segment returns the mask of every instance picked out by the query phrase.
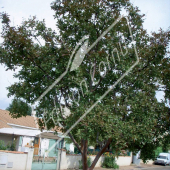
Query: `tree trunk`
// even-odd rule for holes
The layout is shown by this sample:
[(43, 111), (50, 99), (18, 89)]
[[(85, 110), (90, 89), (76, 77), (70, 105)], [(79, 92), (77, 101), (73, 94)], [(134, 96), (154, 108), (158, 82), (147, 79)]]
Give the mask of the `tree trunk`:
[(88, 141), (87, 140), (83, 140), (84, 146), (82, 157), (83, 169), (83, 170), (87, 170), (88, 169), (87, 160), (87, 153), (88, 145)]
[(107, 149), (112, 140), (111, 138), (108, 139), (106, 143), (96, 156), (93, 162), (89, 168), (88, 169), (87, 158), (87, 154), (88, 144), (88, 140), (83, 140), (82, 138), (81, 142), (81, 146), (78, 145), (78, 144), (71, 134), (69, 132), (69, 135), (73, 142), (77, 147), (81, 153), (82, 157), (82, 160), (83, 170), (93, 170), (96, 164), (101, 156)]
[[(106, 143), (96, 156), (92, 164), (88, 169), (89, 170), (93, 170), (96, 164), (103, 153), (105, 152), (112, 140), (113, 139), (109, 138)], [(83, 170), (84, 170), (84, 169), (83, 168)]]

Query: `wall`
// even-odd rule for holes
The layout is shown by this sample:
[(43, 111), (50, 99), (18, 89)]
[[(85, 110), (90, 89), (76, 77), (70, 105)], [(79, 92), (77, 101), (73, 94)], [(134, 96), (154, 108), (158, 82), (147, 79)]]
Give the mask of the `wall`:
[(70, 152), (74, 152), (74, 144), (72, 142), (70, 145)]
[(68, 150), (72, 153), (74, 153), (74, 144), (72, 143), (67, 143), (65, 140), (64, 142), (64, 146), (66, 149), (67, 150)]
[[(60, 168), (61, 170), (63, 169), (74, 168), (78, 168), (79, 166), (79, 162), (81, 159), (81, 155), (66, 155), (66, 151), (62, 150), (62, 154), (61, 151), (60, 149), (58, 153), (58, 157), (59, 159), (60, 157), (60, 153), (61, 155), (61, 163), (58, 158), (58, 164), (57, 165), (59, 169), (59, 161), (60, 163)], [(129, 166), (131, 164), (132, 160), (132, 156), (118, 156), (120, 157), (116, 158), (116, 161), (119, 166)], [(104, 159), (104, 158), (105, 157), (101, 156), (98, 161), (95, 167), (101, 167), (102, 163)], [(93, 161), (95, 158), (95, 156), (90, 156), (91, 160)]]
[[(98, 161), (95, 167), (101, 167), (102, 164), (104, 160), (104, 156), (101, 156)], [(96, 156), (90, 156), (91, 160), (93, 161), (94, 160)]]
[(19, 151), (19, 141), (20, 137), (18, 135), (15, 139), (16, 145), (16, 151)]
[(79, 155), (74, 155), (76, 156), (72, 155), (66, 155), (67, 168), (78, 168), (79, 166), (79, 161), (81, 160), (81, 156)]
[[(78, 168), (79, 166), (79, 162), (82, 158), (81, 155), (66, 155), (66, 159), (65, 157), (66, 160), (63, 167), (63, 164), (62, 167), (59, 168), (63, 169), (66, 168), (64, 169), (71, 168)], [(101, 167), (102, 163), (104, 159), (104, 157), (100, 157), (95, 167)], [(90, 157), (92, 162), (93, 162), (93, 161), (95, 158), (95, 156), (88, 156)], [(63, 156), (62, 158), (64, 159)]]
[(30, 146), (32, 142), (34, 139), (34, 137), (32, 137), (24, 136), (23, 139), (22, 144), (23, 148), (26, 144), (27, 146), (27, 142)]
[(2, 151), (1, 149), (0, 154), (0, 170), (10, 170), (8, 169), (17, 170), (31, 170), (33, 154), (34, 149), (32, 148), (30, 148), (28, 153), (21, 152), (15, 151)]
[(116, 163), (120, 166), (129, 166), (132, 162), (132, 156), (118, 156), (120, 157), (116, 158)]

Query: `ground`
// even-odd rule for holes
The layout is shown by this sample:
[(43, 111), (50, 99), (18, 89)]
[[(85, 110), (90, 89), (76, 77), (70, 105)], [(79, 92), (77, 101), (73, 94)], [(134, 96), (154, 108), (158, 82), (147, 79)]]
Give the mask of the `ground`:
[[(134, 165), (128, 166), (123, 166), (119, 167), (119, 170), (170, 170), (170, 166), (166, 165), (168, 166), (156, 165), (150, 165), (142, 164), (139, 166)], [(96, 168), (93, 170), (114, 170), (112, 169), (100, 168)]]

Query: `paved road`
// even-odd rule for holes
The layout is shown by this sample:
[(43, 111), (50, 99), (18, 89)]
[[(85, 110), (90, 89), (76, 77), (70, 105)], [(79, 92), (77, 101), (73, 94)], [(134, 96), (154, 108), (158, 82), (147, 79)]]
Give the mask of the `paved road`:
[[(119, 170), (170, 170), (170, 166), (166, 165), (168, 166), (156, 165), (151, 165), (141, 164), (140, 166), (136, 166), (134, 165), (121, 167), (120, 165)], [(96, 169), (99, 170), (107, 170), (105, 169)]]
[[(160, 167), (155, 167), (143, 168), (139, 168), (139, 170), (170, 170), (170, 166), (165, 166), (167, 167), (163, 166), (162, 167), (158, 166)], [(137, 170), (137, 168), (135, 169)]]
[[(132, 165), (128, 166), (120, 166), (119, 169), (116, 170), (170, 170), (170, 166), (166, 165), (168, 166), (156, 165), (150, 165), (142, 164), (139, 166)], [(93, 169), (96, 170), (114, 170), (112, 169), (108, 169), (100, 167), (98, 168)]]

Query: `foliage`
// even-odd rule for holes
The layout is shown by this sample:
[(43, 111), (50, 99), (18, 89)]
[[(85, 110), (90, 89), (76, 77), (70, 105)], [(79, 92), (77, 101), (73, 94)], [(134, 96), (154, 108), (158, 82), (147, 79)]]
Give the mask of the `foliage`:
[(70, 151), (68, 150), (66, 150), (66, 154), (70, 154)]
[[(162, 141), (162, 146), (163, 152), (169, 152), (170, 150), (170, 135), (166, 135), (164, 138), (163, 143)], [(170, 108), (169, 111), (170, 113)]]
[(78, 147), (74, 147), (74, 152), (75, 154), (79, 154), (81, 152), (76, 148)]
[(6, 150), (15, 151), (16, 149), (16, 143), (14, 140), (12, 143), (10, 142), (9, 141), (6, 146), (5, 143), (3, 140), (0, 140), (0, 150)]
[(150, 159), (155, 160), (155, 152), (154, 151), (157, 147), (151, 143), (146, 143), (141, 152), (140, 157), (142, 159), (145, 164), (146, 162), (146, 161)]
[(119, 167), (116, 163), (115, 156), (113, 154), (107, 153), (105, 154), (103, 155), (105, 155), (104, 160), (102, 164), (102, 167), (105, 168), (109, 168), (118, 169)]
[(8, 147), (10, 151), (16, 151), (16, 142), (14, 141), (8, 146), (10, 147)]
[[(74, 125), (74, 124), (92, 105), (96, 105), (72, 130), (68, 135), (78, 149), (83, 158), (87, 158), (88, 144), (93, 146), (100, 145), (100, 150), (89, 170), (93, 169), (100, 156), (107, 150), (115, 150), (117, 154), (122, 150), (129, 150), (135, 152), (141, 150), (142, 159), (146, 160), (154, 157), (153, 151), (165, 139), (165, 134), (169, 134), (170, 118), (169, 109), (166, 105), (166, 101), (158, 102), (155, 96), (157, 91), (165, 91), (165, 97), (169, 100), (170, 92), (169, 88), (170, 62), (168, 50), (170, 35), (169, 29), (166, 31), (160, 30), (149, 35), (142, 25), (144, 15), (141, 14), (139, 9), (135, 7), (127, 0), (104, 1), (100, 0), (88, 1), (65, 1), (57, 0), (51, 4), (51, 8), (54, 10), (57, 21), (58, 34), (51, 29), (46, 27), (45, 22), (36, 20), (36, 17), (31, 18), (16, 27), (10, 26), (10, 17), (6, 14), (1, 12), (2, 26), (2, 34), (3, 42), (0, 48), (0, 62), (4, 64), (8, 70), (14, 70), (20, 66), (20, 71), (13, 76), (21, 80), (8, 87), (9, 92), (8, 96), (13, 96), (33, 104), (54, 81), (64, 73), (65, 75), (39, 102), (36, 110), (39, 117), (43, 117), (42, 122), (39, 122), (42, 127), (46, 126), (48, 129), (63, 125), (60, 129), (64, 133)], [(76, 55), (71, 55), (77, 43), (86, 35), (89, 48), (96, 40), (112, 23), (116, 22), (121, 13), (122, 7), (127, 11), (129, 23), (132, 31), (132, 38), (130, 34), (126, 19), (123, 18), (105, 35), (101, 39), (85, 56), (80, 66), (76, 69), (70, 70)], [(112, 86), (137, 60), (134, 47), (137, 47), (137, 53), (140, 61), (111, 91), (102, 99), (99, 98)], [(65, 115), (64, 108), (66, 108), (70, 111), (70, 115)], [(26, 114), (25, 111), (18, 115), (13, 114), (15, 118)], [(79, 47), (84, 45), (83, 41), (75, 52), (79, 53)], [(87, 169), (85, 161), (82, 168)], [(114, 49), (118, 49), (118, 54), (114, 53)], [(69, 63), (70, 56), (74, 57)], [(86, 82), (87, 86), (85, 85), (81, 82)], [(125, 47), (127, 47), (127, 54)]]
[(157, 147), (155, 151), (155, 158), (158, 157), (159, 153), (163, 152), (162, 149), (162, 147)]
[(13, 118), (17, 118), (22, 116), (31, 115), (31, 107), (26, 103), (20, 99), (15, 99), (17, 98), (13, 99), (11, 104), (9, 105), (10, 106), (5, 109), (11, 112), (9, 113), (11, 114)]
[(87, 154), (90, 155), (96, 155), (100, 152), (98, 151), (92, 150), (94, 151), (88, 151)]
[(0, 150), (6, 150), (7, 148), (5, 145), (4, 141), (0, 140)]

